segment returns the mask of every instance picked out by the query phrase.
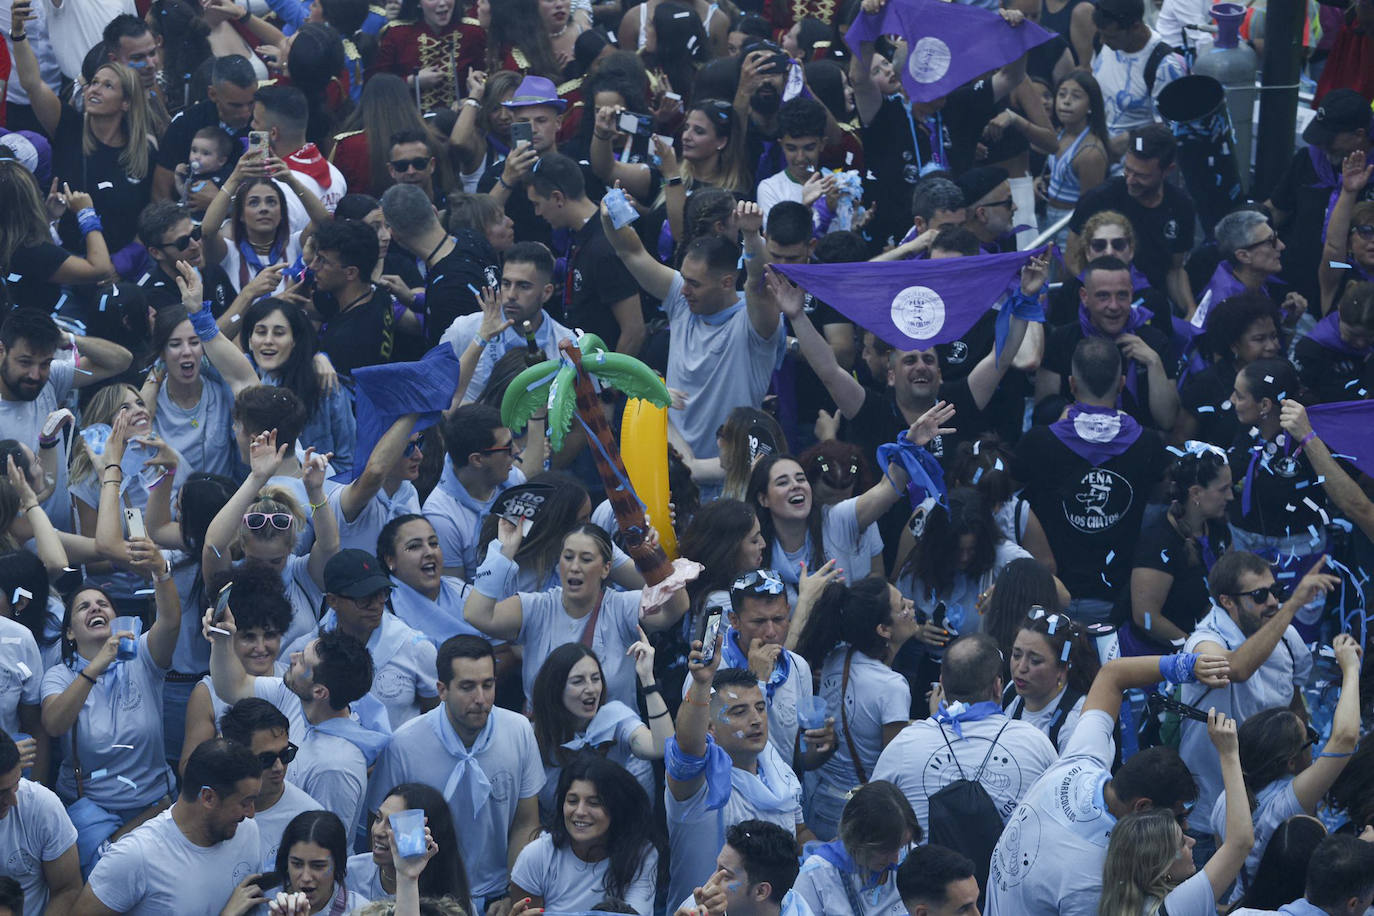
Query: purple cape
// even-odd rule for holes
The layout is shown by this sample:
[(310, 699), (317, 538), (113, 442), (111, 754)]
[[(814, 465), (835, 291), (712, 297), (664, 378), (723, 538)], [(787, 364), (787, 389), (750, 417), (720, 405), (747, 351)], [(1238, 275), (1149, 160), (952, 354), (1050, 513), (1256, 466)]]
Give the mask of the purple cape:
[(1050, 428), (1054, 435), (1071, 450), (1095, 467), (1101, 466), (1109, 460), (1122, 454), (1139, 438), (1142, 429), (1135, 419), (1116, 409), (1077, 404), (1070, 407), (1066, 417), (1052, 424)]

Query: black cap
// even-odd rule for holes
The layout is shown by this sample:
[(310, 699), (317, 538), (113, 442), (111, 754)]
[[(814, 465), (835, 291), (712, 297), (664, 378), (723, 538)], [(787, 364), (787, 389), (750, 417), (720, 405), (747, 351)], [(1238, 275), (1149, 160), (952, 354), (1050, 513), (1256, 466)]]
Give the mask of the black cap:
[(1093, 17), (1095, 24), (1104, 20), (1109, 20), (1122, 28), (1128, 28), (1143, 20), (1144, 12), (1144, 5), (1142, 0), (1096, 0)]
[(995, 166), (982, 166), (970, 169), (958, 177), (955, 182), (963, 194), (966, 205), (971, 208), (1000, 185), (1010, 179), (1007, 169)]
[(1362, 129), (1369, 129), (1371, 122), (1371, 107), (1369, 101), (1352, 89), (1336, 89), (1326, 94), (1313, 119), (1303, 132), (1302, 139), (1310, 145), (1325, 147), (1329, 146), (1337, 134)]
[(324, 585), (326, 593), (335, 594), (354, 599), (362, 598), (393, 587), (391, 580), (384, 574), (380, 562), (369, 552), (359, 549), (343, 549), (327, 561), (324, 571)]

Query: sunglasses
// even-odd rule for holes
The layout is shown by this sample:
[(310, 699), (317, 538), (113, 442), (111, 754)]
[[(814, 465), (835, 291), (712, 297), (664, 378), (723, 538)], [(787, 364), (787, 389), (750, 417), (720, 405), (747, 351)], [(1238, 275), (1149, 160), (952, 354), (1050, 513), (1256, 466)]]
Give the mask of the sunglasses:
[(256, 755), (261, 767), (264, 771), (273, 767), (279, 758), (284, 766), (289, 765), (296, 757), (299, 748), (294, 744), (289, 742), (280, 752), (263, 752)]
[(294, 525), (294, 517), (288, 513), (247, 512), (243, 517), (244, 524), (251, 530), (258, 530), (264, 528), (269, 522), (273, 528), (283, 531), (289, 530)]
[(1090, 246), (1094, 252), (1106, 252), (1110, 246), (1112, 251), (1123, 252), (1129, 247), (1130, 243), (1128, 239), (1123, 237), (1108, 239), (1091, 239)]
[(202, 239), (202, 228), (198, 225), (193, 227), (189, 233), (170, 241), (164, 242), (161, 247), (173, 247), (179, 251), (185, 251), (193, 241), (198, 242)]
[(1279, 242), (1278, 234), (1272, 234), (1271, 236), (1251, 244), (1243, 246), (1245, 250), (1249, 250), (1265, 246), (1277, 249)]
[(432, 160), (432, 157), (415, 157), (415, 158), (396, 160), (391, 160), (389, 164), (394, 171), (398, 173), (404, 173), (411, 170), (418, 171), (423, 171), (428, 168)]
[(1261, 604), (1265, 602), (1268, 596), (1272, 595), (1280, 604), (1287, 600), (1288, 596), (1287, 591), (1277, 584), (1266, 587), (1258, 588), (1245, 592), (1231, 593), (1231, 597), (1237, 598), (1246, 597), (1256, 604)]
[(403, 457), (408, 458), (414, 455), (421, 447), (421, 439), (413, 439), (415, 440), (408, 441), (403, 453)]
[(1351, 227), (1350, 232), (1358, 235), (1363, 240), (1367, 241), (1374, 240), (1374, 225), (1368, 224), (1362, 224)]
[(495, 446), (477, 450), (479, 453), (486, 454), (500, 454), (498, 453), (514, 454), (517, 447), (513, 440), (502, 446)]
[(1005, 207), (1009, 209), (1014, 209), (1014, 202), (1013, 198), (1009, 197), (1002, 200), (990, 202), (983, 205), (985, 207)]
[(744, 592), (759, 595), (780, 595), (785, 593), (786, 586), (776, 571), (769, 569), (761, 569), (749, 572), (737, 578), (731, 586), (731, 593)]

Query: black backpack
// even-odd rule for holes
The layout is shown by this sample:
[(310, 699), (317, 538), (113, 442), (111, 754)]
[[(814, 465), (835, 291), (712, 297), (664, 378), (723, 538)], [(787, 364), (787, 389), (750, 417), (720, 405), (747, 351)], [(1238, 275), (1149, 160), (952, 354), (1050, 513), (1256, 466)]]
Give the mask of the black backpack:
[(1161, 63), (1169, 56), (1173, 54), (1182, 54), (1180, 50), (1160, 40), (1151, 50), (1146, 61), (1143, 76), (1148, 96), (1153, 97), (1153, 91), (1157, 78), (1157, 70)]
[(1007, 719), (994, 738), (984, 759), (971, 779), (965, 776), (942, 725), (938, 723), (949, 752), (959, 771), (960, 777), (930, 796), (928, 800), (928, 842), (956, 850), (972, 860), (980, 889), (980, 910), (984, 902), (991, 858), (1004, 827), (1003, 820), (990, 796), (979, 780), (997, 745), (997, 741), (1010, 723)]

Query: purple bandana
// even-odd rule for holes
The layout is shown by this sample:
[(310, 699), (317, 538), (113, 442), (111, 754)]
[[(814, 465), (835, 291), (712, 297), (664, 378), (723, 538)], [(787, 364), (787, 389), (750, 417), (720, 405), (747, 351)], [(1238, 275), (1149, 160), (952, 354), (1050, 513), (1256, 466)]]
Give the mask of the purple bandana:
[(846, 33), (845, 40), (857, 56), (861, 42), (875, 40), (879, 35), (894, 34), (906, 38), (910, 49), (901, 79), (911, 102), (928, 102), (944, 97), (969, 81), (1018, 59), (1032, 48), (1051, 40), (1055, 34), (1028, 20), (1013, 29), (994, 12), (967, 5), (929, 0), (890, 0), (881, 12), (874, 14), (861, 13)]
[(1312, 331), (1307, 337), (1326, 348), (1346, 356), (1363, 357), (1369, 354), (1370, 350), (1358, 350), (1349, 346), (1341, 337), (1339, 329), (1339, 312), (1332, 312), (1316, 324)]
[[(1153, 311), (1138, 304), (1139, 300), (1131, 308), (1130, 315), (1119, 334), (1134, 333), (1153, 318)], [(1086, 306), (1080, 302), (1078, 314), (1080, 329), (1085, 338), (1107, 336), (1093, 324)], [(1132, 363), (1125, 367), (1125, 388), (1139, 404), (1138, 389), (1138, 376), (1141, 366)]]
[(1349, 458), (1365, 473), (1374, 472), (1374, 400), (1357, 400), (1313, 405), (1307, 408), (1308, 417), (1314, 431), (1332, 452)]
[(1075, 453), (1095, 467), (1101, 466), (1109, 460), (1122, 454), (1139, 438), (1142, 429), (1137, 421), (1127, 414), (1112, 408), (1075, 404), (1069, 408), (1067, 416), (1051, 425), (1050, 429), (1059, 440)]

